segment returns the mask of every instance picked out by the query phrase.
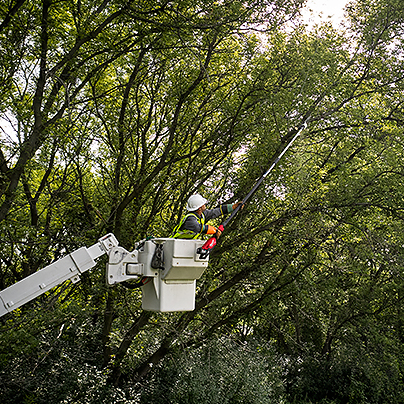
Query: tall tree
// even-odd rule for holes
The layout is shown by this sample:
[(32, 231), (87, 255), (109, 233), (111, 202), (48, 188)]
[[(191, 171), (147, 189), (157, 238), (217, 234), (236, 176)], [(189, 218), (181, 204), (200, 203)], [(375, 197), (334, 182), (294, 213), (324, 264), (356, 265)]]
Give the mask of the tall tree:
[[(357, 385), (385, 379), (376, 375), (398, 374), (402, 325), (397, 319), (403, 294), (400, 270), (402, 262), (402, 87), (402, 8), (399, 2), (358, 1), (349, 5), (351, 28), (342, 34), (325, 25), (307, 33), (304, 26), (283, 29), (281, 24), (293, 16), (300, 2), (188, 2), (140, 3), (118, 1), (33, 4), (27, 1), (2, 7), (2, 32), (14, 33), (20, 47), (14, 48), (8, 34), (1, 37), (5, 57), (1, 59), (5, 88), (1, 113), (17, 131), (2, 143), (0, 168), (2, 173), (1, 278), (4, 287), (78, 246), (94, 242), (98, 235), (112, 230), (127, 249), (148, 234), (167, 236), (181, 214), (187, 197), (197, 190), (213, 201), (230, 201), (243, 197), (306, 118), (310, 126), (226, 231), (211, 257), (209, 269), (198, 283), (196, 310), (190, 313), (154, 314), (140, 311), (140, 292), (122, 288), (104, 289), (101, 270), (87, 275), (79, 286), (64, 285), (44, 299), (41, 308), (57, 304), (50, 317), (44, 310), (28, 316), (30, 332), (17, 313), (10, 317), (14, 330), (3, 337), (15, 351), (1, 353), (13, 376), (25, 365), (15, 360), (20, 335), (29, 336), (30, 364), (34, 377), (54, 363), (68, 362), (73, 374), (87, 365), (99, 385), (107, 382), (133, 392), (137, 382), (168, 358), (212, 342), (220, 334), (244, 341), (271, 341), (287, 360), (287, 391), (291, 400), (344, 397), (319, 376), (360, 372)], [(380, 340), (394, 349), (397, 366), (382, 366), (368, 359)], [(85, 366), (74, 357), (75, 342), (85, 355)], [(321, 395), (310, 386), (314, 378), (324, 384)], [(369, 370), (360, 367), (348, 358), (366, 362)], [(16, 392), (18, 383), (9, 375), (9, 384)], [(260, 41), (263, 29), (267, 31), (265, 47)], [(392, 358), (391, 352), (383, 351), (383, 358)], [(348, 386), (353, 395), (362, 391)], [(82, 399), (65, 393), (72, 401)], [(80, 383), (72, 377), (70, 387)]]

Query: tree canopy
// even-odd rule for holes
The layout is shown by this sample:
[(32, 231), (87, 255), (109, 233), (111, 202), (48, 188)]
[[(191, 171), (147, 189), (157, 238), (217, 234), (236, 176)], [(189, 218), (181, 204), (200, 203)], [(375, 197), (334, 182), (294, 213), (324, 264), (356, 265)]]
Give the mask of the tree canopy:
[(1, 319), (0, 381), (2, 402), (107, 403), (240, 403), (403, 403), (404, 331), (402, 315), (404, 242), (401, 226), (404, 218), (403, 153), (404, 6), (400, 0), (354, 0), (347, 4), (344, 25), (337, 29), (327, 22), (309, 29), (299, 15), (304, 0), (192, 1), (71, 0), (5, 1), (0, 6), (0, 130), (0, 289), (4, 289), (81, 246), (90, 245), (110, 231), (128, 251), (145, 237), (168, 237), (184, 212), (188, 197), (198, 191), (214, 205), (241, 200), (306, 120), (307, 128), (228, 227), (212, 253), (207, 271), (197, 283), (196, 306), (193, 312), (154, 313), (141, 310), (141, 290), (105, 286), (105, 259), (75, 285), (67, 282)]

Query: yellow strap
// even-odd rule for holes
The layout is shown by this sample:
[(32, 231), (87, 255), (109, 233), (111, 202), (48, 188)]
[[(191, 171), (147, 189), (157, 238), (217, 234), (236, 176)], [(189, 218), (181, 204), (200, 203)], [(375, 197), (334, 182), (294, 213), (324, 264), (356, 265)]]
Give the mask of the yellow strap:
[(195, 233), (188, 230), (186, 230), (182, 231), (184, 236), (185, 234), (194, 235), (193, 237), (189, 237), (194, 239), (198, 237), (202, 232), (204, 227), (205, 221), (205, 217), (203, 213), (202, 214), (201, 218), (199, 218), (196, 214), (191, 212), (185, 215), (180, 222), (174, 229), (171, 237), (174, 238), (178, 238), (177, 234), (180, 232), (180, 229), (183, 224), (187, 218), (191, 216), (195, 216), (197, 220), (201, 225), (201, 230), (199, 233)]

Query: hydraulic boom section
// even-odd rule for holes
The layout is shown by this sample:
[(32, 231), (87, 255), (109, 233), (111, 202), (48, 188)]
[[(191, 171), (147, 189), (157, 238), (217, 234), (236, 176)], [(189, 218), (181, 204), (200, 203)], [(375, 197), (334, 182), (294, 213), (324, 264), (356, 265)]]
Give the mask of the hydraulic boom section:
[(112, 249), (113, 247), (118, 245), (118, 242), (113, 234), (108, 234), (100, 239), (98, 243), (88, 248), (82, 247), (78, 249), (59, 260), (25, 278), (4, 290), (0, 291), (0, 317), (12, 311), (46, 292), (67, 280), (71, 280), (74, 283), (78, 282), (81, 274), (96, 266), (95, 260)]

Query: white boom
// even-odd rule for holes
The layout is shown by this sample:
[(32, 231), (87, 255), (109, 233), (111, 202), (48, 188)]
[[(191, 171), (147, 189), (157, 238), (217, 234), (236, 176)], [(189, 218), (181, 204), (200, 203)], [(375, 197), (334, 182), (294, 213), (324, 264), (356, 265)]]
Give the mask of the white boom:
[[(0, 317), (14, 310), (69, 279), (74, 283), (78, 282), (81, 274), (94, 267), (98, 258), (104, 254), (108, 254), (109, 260), (107, 267), (107, 281), (108, 285), (139, 278), (148, 278), (142, 288), (142, 306), (144, 310), (159, 311), (186, 311), (193, 310), (195, 306), (195, 290), (196, 280), (202, 275), (208, 264), (208, 259), (199, 259), (196, 250), (203, 244), (203, 240), (161, 239), (148, 240), (137, 243), (134, 251), (130, 252), (119, 246), (117, 240), (113, 234), (107, 234), (91, 247), (82, 247), (44, 268), (0, 292)], [(162, 245), (164, 259), (158, 268), (152, 268), (152, 258), (157, 245)]]

